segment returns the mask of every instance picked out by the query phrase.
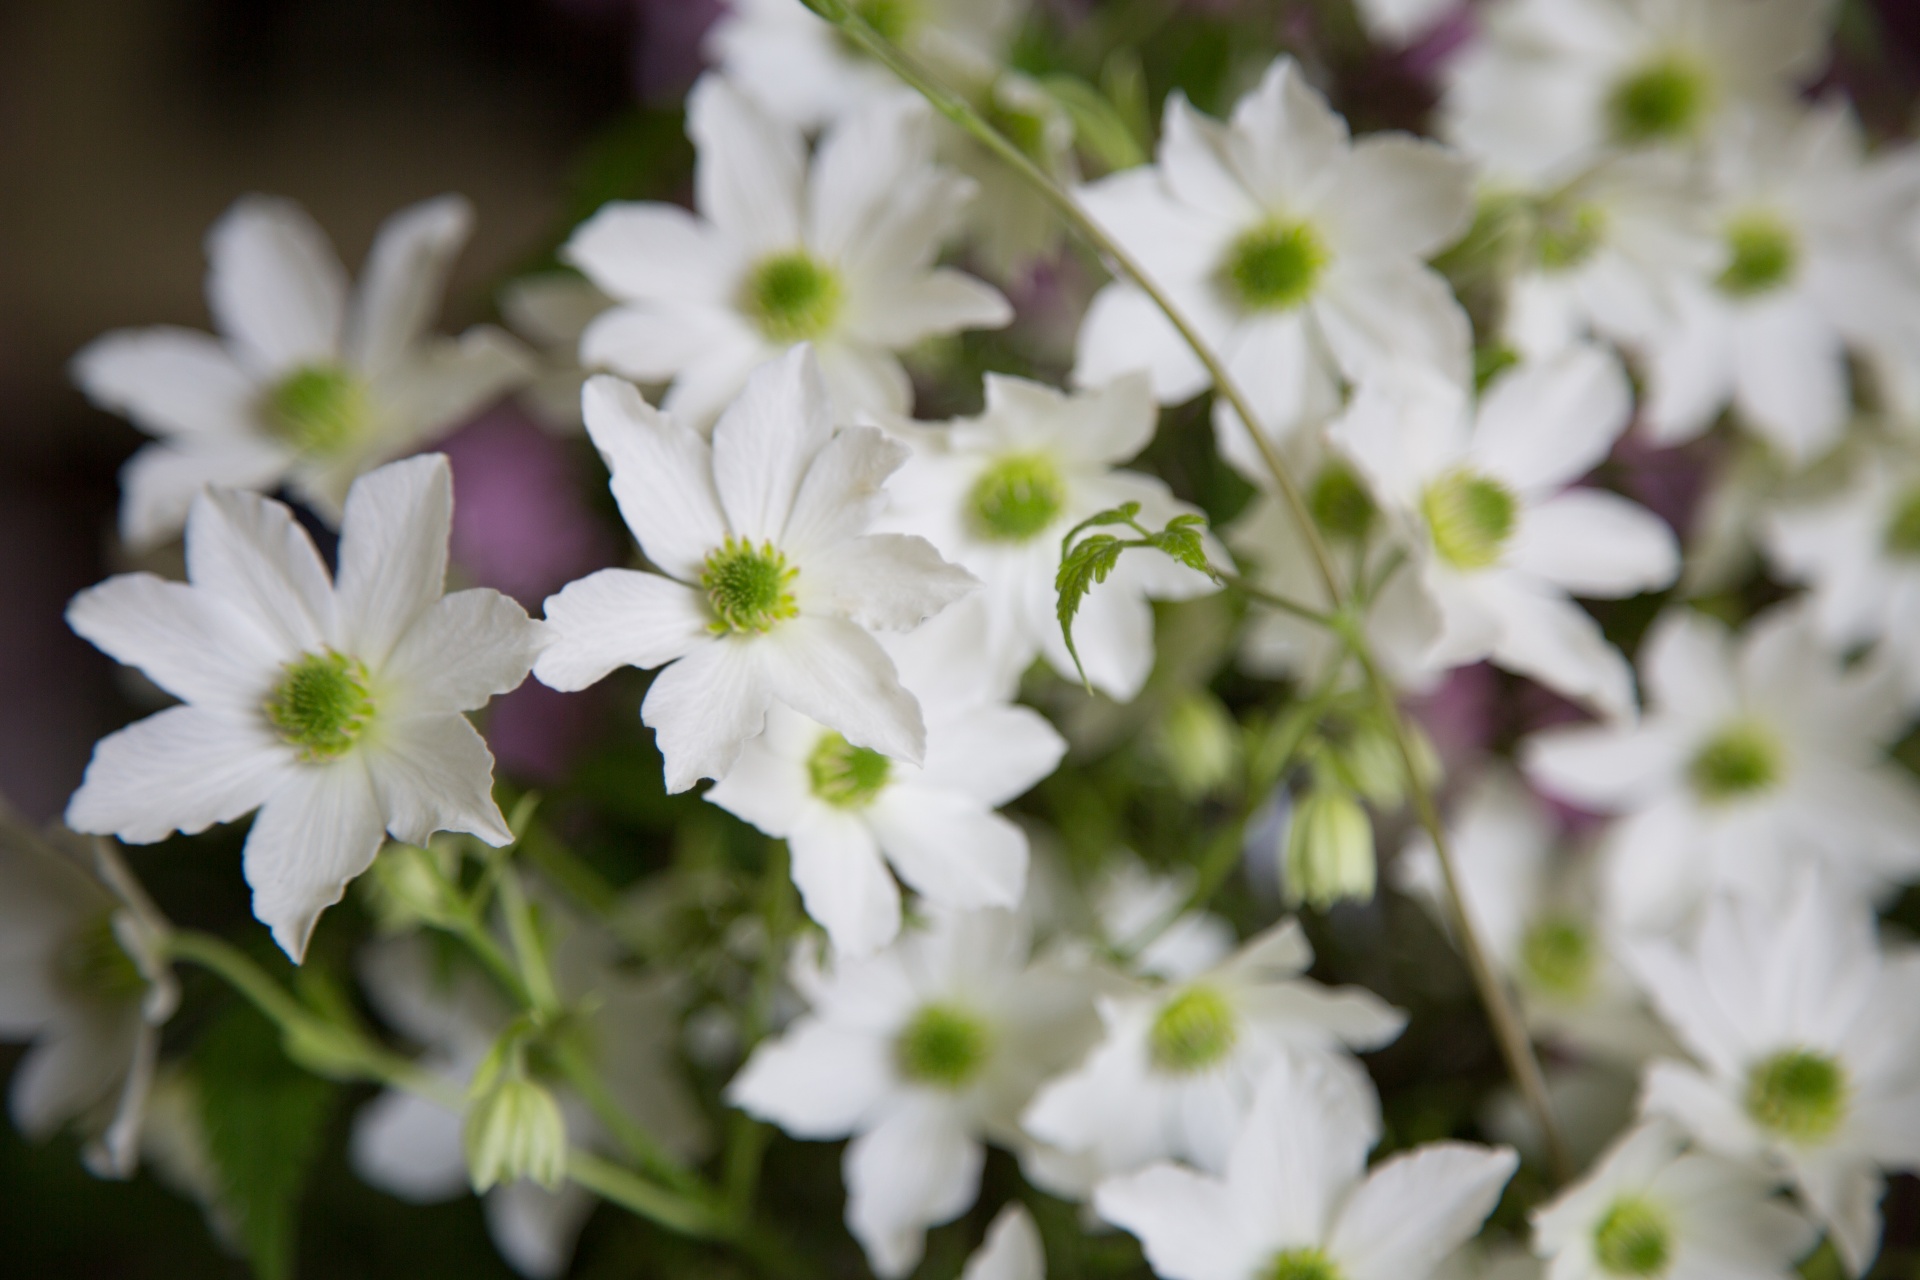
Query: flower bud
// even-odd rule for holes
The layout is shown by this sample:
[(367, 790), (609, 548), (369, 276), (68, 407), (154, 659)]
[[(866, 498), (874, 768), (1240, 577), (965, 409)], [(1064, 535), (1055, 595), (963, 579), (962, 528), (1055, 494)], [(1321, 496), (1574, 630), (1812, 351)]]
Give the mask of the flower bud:
[(1168, 712), (1155, 739), (1155, 752), (1176, 789), (1187, 799), (1196, 799), (1220, 789), (1230, 782), (1240, 759), (1241, 743), (1237, 725), (1218, 699), (1201, 690), (1179, 699)]
[(392, 841), (376, 860), (366, 883), (369, 903), (382, 928), (390, 932), (404, 932), (419, 925), (440, 926), (455, 920), (461, 912), (457, 889), (458, 853), (447, 844), (424, 848)]
[(497, 1073), (482, 1071), (475, 1084), (481, 1084), (490, 1074), (496, 1078), (471, 1100), (463, 1133), (471, 1182), (476, 1193), (483, 1193), (497, 1184), (526, 1178), (549, 1190), (557, 1189), (565, 1175), (568, 1142), (563, 1114), (552, 1093), (516, 1068)]
[(1294, 803), (1286, 845), (1283, 875), (1289, 900), (1323, 910), (1344, 899), (1369, 901), (1375, 892), (1376, 868), (1372, 829), (1367, 815), (1354, 795), (1322, 778)]

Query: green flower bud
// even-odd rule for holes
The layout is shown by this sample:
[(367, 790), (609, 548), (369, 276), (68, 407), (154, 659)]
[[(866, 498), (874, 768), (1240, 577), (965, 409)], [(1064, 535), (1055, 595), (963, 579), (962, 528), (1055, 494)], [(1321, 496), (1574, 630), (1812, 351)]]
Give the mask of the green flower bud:
[(1160, 726), (1154, 742), (1155, 753), (1177, 791), (1186, 799), (1196, 799), (1223, 788), (1232, 780), (1240, 760), (1241, 738), (1236, 722), (1218, 699), (1204, 691), (1192, 692), (1174, 703)]
[(422, 925), (441, 927), (458, 920), (463, 909), (458, 894), (458, 853), (447, 841), (425, 848), (396, 842), (389, 842), (373, 865), (372, 874), (362, 881), (370, 906), (383, 930), (400, 933)]
[(564, 1180), (568, 1145), (564, 1119), (558, 1103), (551, 1092), (516, 1067), (500, 1073), (482, 1072), (476, 1084), (491, 1074), (497, 1077), (471, 1100), (463, 1131), (471, 1183), (478, 1194), (498, 1184), (526, 1178), (551, 1191)]
[(1318, 780), (1295, 802), (1286, 843), (1283, 877), (1290, 900), (1324, 910), (1342, 900), (1369, 901), (1376, 889), (1376, 865), (1372, 830), (1368, 816), (1354, 795), (1323, 778)]

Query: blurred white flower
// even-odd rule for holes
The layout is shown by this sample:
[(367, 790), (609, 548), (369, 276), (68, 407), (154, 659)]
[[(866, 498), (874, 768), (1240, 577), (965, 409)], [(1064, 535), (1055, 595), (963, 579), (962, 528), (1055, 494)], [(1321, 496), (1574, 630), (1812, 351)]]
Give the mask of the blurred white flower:
[(961, 1280), (1045, 1280), (1046, 1270), (1042, 1240), (1029, 1212), (1019, 1203), (1011, 1203), (997, 1215), (982, 1245), (969, 1259), (961, 1274)]
[(1779, 906), (1724, 895), (1709, 905), (1695, 946), (1685, 948), (1662, 938), (1633, 944), (1629, 960), (1695, 1063), (1657, 1062), (1645, 1074), (1643, 1112), (1671, 1118), (1708, 1149), (1786, 1173), (1838, 1248), (1850, 1274), (1861, 1274), (1879, 1249), (1882, 1172), (1920, 1168), (1920, 1026), (1911, 1015), (1920, 996), (1920, 953), (1881, 954), (1871, 911), (1810, 872), (1796, 880), (1790, 900)]
[(658, 573), (608, 568), (569, 585), (544, 604), (553, 639), (534, 667), (540, 681), (566, 692), (594, 684), (619, 666), (662, 667), (642, 704), (642, 720), (657, 732), (669, 792), (685, 791), (700, 777), (725, 777), (776, 701), (831, 728), (853, 745), (919, 765), (926, 751), (922, 712), (870, 630), (913, 628), (974, 587), (975, 580), (918, 537), (865, 533), (885, 499), (881, 488), (907, 452), (871, 426), (836, 429), (810, 346), (804, 344), (756, 372), (714, 429), (712, 441), (646, 404), (632, 386), (613, 376), (597, 375), (585, 389), (586, 427), (612, 472), (612, 490), (630, 529)]
[(539, 424), (557, 432), (577, 433), (582, 427), (582, 389), (590, 372), (579, 361), (580, 339), (590, 323), (615, 303), (592, 283), (571, 272), (555, 271), (516, 278), (502, 288), (499, 300), (501, 313), (512, 330), (536, 346), (541, 363), (519, 398)]
[(1023, 1142), (1014, 1122), (1039, 1082), (1074, 1057), (1092, 1037), (1094, 1021), (1085, 979), (1048, 961), (1029, 964), (1027, 924), (1006, 911), (955, 912), (935, 908), (925, 929), (906, 932), (891, 948), (864, 959), (839, 958), (823, 969), (803, 952), (797, 955), (792, 979), (810, 1007), (782, 1036), (760, 1045), (726, 1091), (729, 1102), (803, 1140), (852, 1137), (842, 1164), (848, 1193), (847, 1224), (883, 1280), (905, 1276), (921, 1259), (925, 1228), (954, 1219), (974, 1203), (987, 1139), (1017, 1149)]
[(814, 345), (840, 421), (864, 412), (907, 413), (913, 390), (896, 353), (931, 336), (1007, 324), (1013, 314), (1005, 298), (981, 280), (933, 265), (943, 240), (958, 223), (973, 189), (968, 181), (932, 163), (932, 119), (922, 103), (898, 98), (877, 102), (834, 127), (809, 161), (804, 137), (792, 123), (767, 116), (726, 79), (704, 76), (688, 99), (688, 127), (698, 151), (695, 175), (696, 214), (662, 203), (610, 203), (576, 229), (561, 255), (620, 304), (590, 322), (581, 340), (581, 362), (647, 383), (671, 382), (662, 406), (703, 431), (738, 393), (753, 369), (804, 342)]
[(1475, 409), (1459, 386), (1411, 371), (1364, 386), (1330, 433), (1334, 445), (1350, 457), (1409, 546), (1430, 611), (1419, 632), (1425, 666), (1446, 669), (1486, 658), (1617, 717), (1632, 712), (1631, 669), (1571, 596), (1622, 597), (1668, 585), (1679, 571), (1679, 548), (1661, 520), (1621, 496), (1574, 484), (1603, 459), (1630, 419), (1631, 389), (1615, 358), (1598, 348), (1578, 345), (1545, 362), (1515, 368), (1493, 381)]
[(283, 504), (248, 493), (211, 489), (196, 500), (186, 528), (187, 584), (143, 573), (118, 576), (75, 597), (66, 614), (72, 629), (118, 660), (136, 667), (183, 702), (102, 739), (66, 814), (73, 828), (149, 844), (260, 810), (246, 839), (244, 866), (257, 914), (290, 957), (301, 958), (318, 917), (372, 861), (387, 834), (419, 846), (438, 830), (464, 831), (497, 846), (513, 838), (491, 795), (493, 757), (464, 714), (522, 683), (546, 634), (510, 598), (484, 588), (443, 595), (453, 498), (449, 462), (438, 454), (391, 463), (356, 480), (345, 502), (337, 578), (331, 577), (311, 539)]
[(1519, 1163), (1513, 1151), (1448, 1142), (1422, 1146), (1367, 1170), (1367, 1151), (1378, 1138), (1378, 1118), (1326, 1062), (1281, 1055), (1264, 1072), (1244, 1125), (1238, 1128), (1222, 1177), (1164, 1163), (1101, 1184), (1093, 1203), (1101, 1216), (1139, 1237), (1155, 1274), (1170, 1280), (1422, 1280), (1478, 1230)]
[(1782, 900), (1808, 863), (1820, 863), (1853, 892), (1878, 892), (1920, 871), (1920, 787), (1883, 753), (1908, 723), (1896, 673), (1884, 664), (1847, 668), (1825, 648), (1804, 608), (1783, 608), (1757, 619), (1738, 639), (1717, 622), (1683, 608), (1662, 616), (1644, 644), (1641, 661), (1649, 708), (1638, 724), (1580, 726), (1544, 731), (1526, 742), (1522, 757), (1529, 776), (1540, 788), (1590, 810), (1624, 815), (1604, 836), (1603, 901), (1612, 924), (1634, 931), (1670, 930), (1684, 924), (1711, 892), (1726, 888)]
[(116, 331), (97, 340), (74, 358), (73, 377), (96, 404), (127, 416), (158, 439), (140, 450), (122, 472), (121, 534), (139, 548), (178, 532), (196, 496), (208, 485), (270, 492), (282, 484), (336, 525), (354, 477), (452, 428), (532, 373), (524, 349), (498, 329), (477, 326), (457, 341), (433, 336), (428, 329), (455, 256), (471, 232), (472, 212), (465, 199), (449, 195), (401, 210), (382, 226), (351, 297), (344, 270), (322, 231), (291, 201), (250, 195), (237, 202), (208, 234), (208, 302), (221, 337), (174, 327)]
[(1221, 962), (1236, 948), (1231, 924), (1219, 916), (1201, 909), (1179, 911), (1193, 891), (1195, 877), (1190, 867), (1181, 867), (1161, 876), (1151, 872), (1131, 853), (1122, 852), (1110, 858), (1103, 879), (1092, 889), (1091, 902), (1101, 936), (1109, 947), (1132, 954), (1130, 969), (1141, 976), (1177, 981), (1195, 976)]

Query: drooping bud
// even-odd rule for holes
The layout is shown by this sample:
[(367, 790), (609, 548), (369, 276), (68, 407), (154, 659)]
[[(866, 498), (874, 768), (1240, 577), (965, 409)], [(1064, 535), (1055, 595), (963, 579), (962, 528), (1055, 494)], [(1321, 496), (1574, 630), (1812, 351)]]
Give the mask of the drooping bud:
[(1154, 752), (1181, 796), (1194, 800), (1225, 787), (1232, 779), (1241, 759), (1242, 739), (1235, 721), (1218, 699), (1204, 691), (1195, 691), (1179, 699), (1169, 710), (1154, 739)]
[(425, 848), (393, 841), (385, 847), (373, 865), (372, 874), (361, 882), (381, 927), (388, 932), (401, 932), (422, 925), (441, 927), (461, 918), (463, 907), (458, 895), (458, 854), (450, 841), (442, 841)]
[(477, 1071), (470, 1094), (463, 1134), (471, 1183), (476, 1193), (483, 1193), (495, 1185), (527, 1179), (549, 1190), (557, 1189), (565, 1177), (568, 1142), (564, 1118), (554, 1094), (529, 1076), (525, 1064), (525, 1045), (516, 1033), (509, 1030)]
[(1285, 850), (1283, 877), (1289, 899), (1323, 911), (1341, 900), (1369, 901), (1375, 893), (1377, 874), (1371, 821), (1354, 795), (1326, 777), (1318, 778), (1294, 804)]

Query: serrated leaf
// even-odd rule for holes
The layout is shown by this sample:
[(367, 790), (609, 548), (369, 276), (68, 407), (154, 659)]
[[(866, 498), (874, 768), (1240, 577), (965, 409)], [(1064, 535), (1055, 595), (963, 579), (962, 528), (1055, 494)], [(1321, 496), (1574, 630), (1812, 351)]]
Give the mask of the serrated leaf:
[(1199, 532), (1191, 527), (1176, 527), (1170, 524), (1166, 529), (1147, 538), (1149, 544), (1185, 565), (1211, 577), (1218, 577), (1209, 561)]
[(1056, 576), (1057, 614), (1065, 644), (1085, 685), (1091, 693), (1091, 686), (1079, 657), (1072, 633), (1072, 621), (1085, 597), (1094, 585), (1105, 581), (1115, 567), (1126, 544), (1111, 534), (1096, 534), (1066, 551)]
[(189, 1067), (196, 1086), (208, 1154), (215, 1166), (220, 1202), (232, 1217), (256, 1274), (264, 1280), (289, 1280), (293, 1274), (298, 1201), (315, 1158), (335, 1094), (335, 1087), (295, 1067), (282, 1052), (278, 1029), (249, 1006), (236, 1004), (210, 1026), (193, 1050)]

